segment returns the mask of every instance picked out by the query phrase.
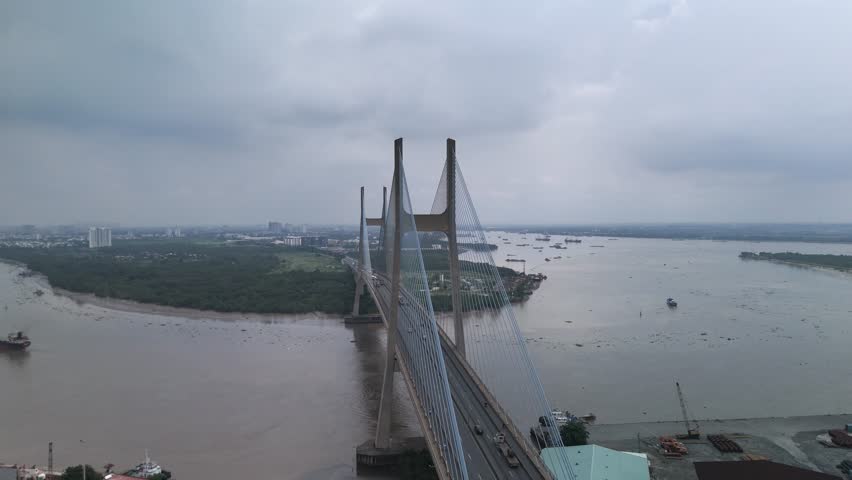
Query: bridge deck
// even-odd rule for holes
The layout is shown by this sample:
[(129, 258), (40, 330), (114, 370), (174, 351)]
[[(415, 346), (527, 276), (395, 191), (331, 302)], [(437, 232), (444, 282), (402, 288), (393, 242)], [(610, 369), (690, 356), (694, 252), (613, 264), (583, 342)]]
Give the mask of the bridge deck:
[[(486, 400), (491, 396), (482, 390), (481, 383), (472, 378), (469, 367), (465, 368), (464, 362), (445, 335), (441, 335), (441, 346), (462, 442), (469, 478), (478, 480), (497, 479), (541, 479), (550, 477), (541, 471), (542, 467), (538, 458), (531, 459), (527, 445), (521, 445), (525, 440), (504, 423), (504, 417)], [(361, 274), (366, 285), (382, 311), (390, 311), (390, 280), (377, 273), (384, 280), (380, 286), (376, 286), (366, 273), (356, 271), (356, 275)], [(506, 441), (520, 460), (521, 466), (512, 469), (493, 441), (494, 436), (498, 433), (505, 433)], [(411, 314), (406, 318), (423, 318), (413, 313), (413, 309), (422, 308), (416, 302), (416, 298), (402, 291), (407, 301), (400, 306), (400, 316), (406, 315), (406, 310)], [(415, 325), (410, 328), (426, 331), (427, 325)], [(475, 430), (478, 424), (483, 433), (478, 435)], [(419, 402), (415, 401), (415, 408), (420, 409)]]

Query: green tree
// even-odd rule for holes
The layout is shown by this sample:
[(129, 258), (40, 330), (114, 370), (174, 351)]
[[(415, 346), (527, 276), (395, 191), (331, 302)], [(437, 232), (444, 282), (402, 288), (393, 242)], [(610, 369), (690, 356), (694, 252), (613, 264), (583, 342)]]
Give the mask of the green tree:
[[(83, 480), (83, 465), (78, 465), (76, 466), (68, 467), (60, 477), (61, 480)], [(89, 465), (85, 465), (86, 471), (86, 480), (103, 480), (103, 475), (97, 472), (94, 468)]]
[(585, 425), (581, 422), (576, 421), (574, 422), (569, 422), (559, 427), (560, 436), (564, 445), (569, 446), (584, 445), (588, 443), (589, 433)]

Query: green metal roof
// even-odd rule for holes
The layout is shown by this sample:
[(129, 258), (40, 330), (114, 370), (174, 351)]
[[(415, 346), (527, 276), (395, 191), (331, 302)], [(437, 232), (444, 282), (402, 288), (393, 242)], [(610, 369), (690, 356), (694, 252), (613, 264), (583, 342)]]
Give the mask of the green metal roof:
[(584, 446), (544, 448), (540, 455), (545, 464), (553, 471), (557, 480), (569, 480), (560, 467), (559, 458), (561, 449), (565, 452), (570, 460), (572, 468), (577, 480), (650, 480), (647, 458), (635, 454), (618, 451), (595, 445), (582, 445)]

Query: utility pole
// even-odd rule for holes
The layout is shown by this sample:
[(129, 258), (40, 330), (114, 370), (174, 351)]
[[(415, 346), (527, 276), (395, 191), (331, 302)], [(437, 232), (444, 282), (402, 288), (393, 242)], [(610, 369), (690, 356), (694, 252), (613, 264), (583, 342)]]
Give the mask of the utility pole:
[(49, 442), (48, 461), (48, 472), (51, 473), (53, 472), (53, 442)]

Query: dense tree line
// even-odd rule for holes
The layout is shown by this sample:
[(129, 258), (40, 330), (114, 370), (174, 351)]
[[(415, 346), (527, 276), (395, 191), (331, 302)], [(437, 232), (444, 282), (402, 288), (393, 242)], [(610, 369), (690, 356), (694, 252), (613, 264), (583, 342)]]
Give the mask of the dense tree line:
[(821, 266), (843, 270), (852, 270), (852, 256), (844, 255), (820, 254), (806, 254), (791, 252), (772, 253), (768, 252), (762, 252), (758, 253), (750, 252), (741, 252), (740, 258), (752, 260), (772, 260), (798, 264), (807, 265)]
[(92, 293), (98, 296), (171, 306), (224, 312), (299, 313), (318, 311), (330, 313), (342, 313), (350, 309), (355, 282), (349, 272), (296, 271), (272, 272), (282, 263), (277, 254), (283, 252), (281, 248), (254, 245), (242, 246), (208, 245), (185, 242), (116, 242), (116, 246), (106, 249), (64, 248), (48, 249), (0, 248), (0, 257), (25, 263), (33, 270), (45, 274), (53, 286), (75, 292)]

